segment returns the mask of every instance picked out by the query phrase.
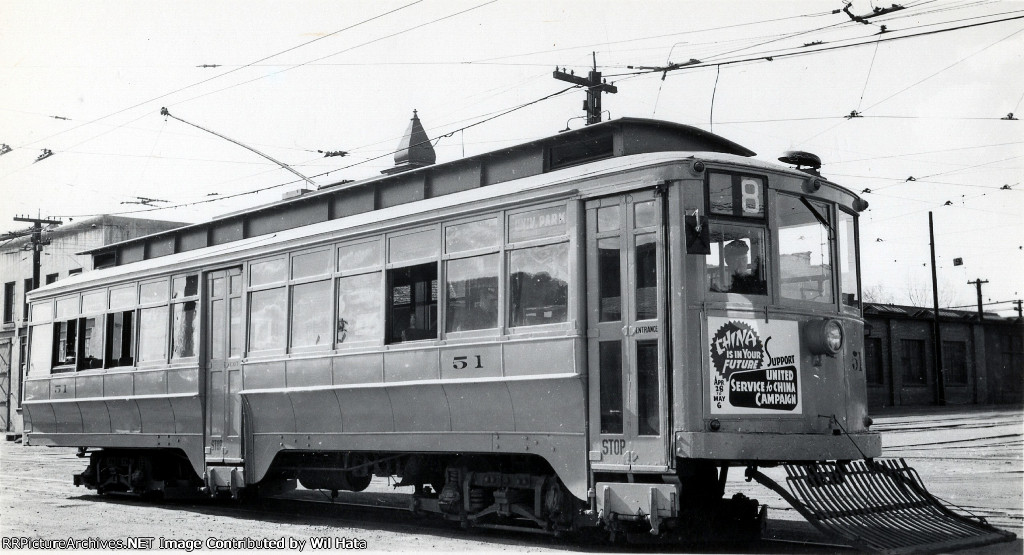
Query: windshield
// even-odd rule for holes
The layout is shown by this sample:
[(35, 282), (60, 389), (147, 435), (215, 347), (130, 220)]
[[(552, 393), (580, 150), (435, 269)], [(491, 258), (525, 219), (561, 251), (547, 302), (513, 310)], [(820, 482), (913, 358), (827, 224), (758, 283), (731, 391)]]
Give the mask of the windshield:
[(832, 224), (831, 213), (827, 204), (799, 197), (779, 194), (777, 208), (780, 288), (782, 298), (795, 300), (828, 303), (834, 302), (831, 252)]

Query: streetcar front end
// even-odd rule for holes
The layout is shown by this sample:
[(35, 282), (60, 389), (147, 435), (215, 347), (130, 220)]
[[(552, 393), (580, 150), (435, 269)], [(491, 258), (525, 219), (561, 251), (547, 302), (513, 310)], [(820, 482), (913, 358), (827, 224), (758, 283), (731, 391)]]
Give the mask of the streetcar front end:
[(686, 246), (688, 300), (684, 318), (694, 331), (686, 336), (685, 364), (702, 370), (700, 393), (690, 390), (689, 404), (700, 406), (699, 420), (695, 410), (683, 416), (675, 438), (675, 455), (682, 459), (712, 460), (721, 465), (773, 464), (778, 462), (870, 459), (881, 455), (881, 436), (869, 430), (863, 354), (864, 321), (861, 316), (857, 215), (867, 204), (850, 191), (827, 181), (819, 175), (747, 162), (746, 167), (720, 159), (693, 163), (703, 179), (701, 185), (684, 190), (683, 211)]

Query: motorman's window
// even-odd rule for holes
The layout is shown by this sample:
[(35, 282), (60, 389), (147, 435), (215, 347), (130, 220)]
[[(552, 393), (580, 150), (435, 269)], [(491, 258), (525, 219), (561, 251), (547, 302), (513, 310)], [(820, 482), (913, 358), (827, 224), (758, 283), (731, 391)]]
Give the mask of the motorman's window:
[(388, 270), (387, 341), (391, 343), (437, 338), (437, 264), (433, 262), (424, 264)]
[(446, 332), (452, 332), (496, 328), (498, 324), (499, 307), (498, 302), (498, 273), (500, 266), (500, 255), (495, 253), (472, 257), (448, 260), (446, 266), (446, 291), (447, 295), (446, 318)]
[(719, 223), (712, 221), (710, 225), (711, 251), (706, 257), (706, 269), (708, 280), (709, 291), (714, 292), (767, 295), (765, 233), (763, 228)]
[(855, 217), (841, 210), (838, 213), (839, 267), (840, 275), (841, 297), (844, 305), (856, 308), (860, 308), (859, 285), (857, 262), (857, 246)]
[(553, 244), (514, 250), (509, 253), (509, 295), (510, 311), (509, 326), (513, 327), (563, 322), (567, 321), (568, 286), (569, 276), (568, 243)]
[(381, 271), (343, 277), (338, 280), (338, 318), (336, 326), (336, 342), (340, 345), (369, 341), (379, 341), (383, 335), (382, 310), (383, 302), (379, 293), (382, 284)]
[(808, 200), (802, 197), (779, 194), (777, 204), (779, 267), (781, 296), (786, 299), (830, 303), (834, 301), (831, 253), (832, 223), (829, 206), (821, 202)]

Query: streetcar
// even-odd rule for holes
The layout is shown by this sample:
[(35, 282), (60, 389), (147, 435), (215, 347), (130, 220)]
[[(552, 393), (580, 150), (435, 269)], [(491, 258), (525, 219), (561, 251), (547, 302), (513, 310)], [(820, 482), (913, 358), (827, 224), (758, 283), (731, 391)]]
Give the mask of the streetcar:
[[(882, 444), (867, 412), (857, 219), (868, 203), (820, 174), (815, 156), (792, 152), (779, 163), (762, 161), (740, 144), (691, 126), (625, 117), (448, 163), (411, 165), (375, 178), (340, 183), (195, 225), (97, 249), (95, 270), (42, 287), (30, 293), (29, 368), (23, 391), (28, 443), (77, 448), (90, 462), (74, 482), (104, 493), (249, 495), (303, 488), (359, 492), (377, 475), (414, 488), (409, 507), (468, 525), (667, 536), (719, 524), (754, 530), (764, 521), (763, 507), (741, 495), (723, 495), (731, 467), (764, 482), (760, 467), (802, 468), (824, 495), (854, 473), (895, 481), (901, 471), (874, 465)], [(812, 502), (789, 496), (806, 516)], [(876, 520), (887, 508), (865, 509)]]

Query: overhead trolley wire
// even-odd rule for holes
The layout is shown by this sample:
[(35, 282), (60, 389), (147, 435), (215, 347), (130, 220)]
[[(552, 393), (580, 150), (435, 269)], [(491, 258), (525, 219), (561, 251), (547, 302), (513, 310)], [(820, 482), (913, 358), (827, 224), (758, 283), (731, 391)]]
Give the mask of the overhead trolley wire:
[(22, 147), (38, 143), (79, 128), (101, 121), (119, 114), (177, 93), (223, 77), (272, 58), (359, 26), (405, 9), (422, 2), (424, 0), (415, 0), (410, 3), (363, 20), (328, 34), (310, 40), (300, 44), (264, 57), (252, 62), (207, 78), (124, 108), (51, 135), (20, 145)]
[[(216, 202), (245, 195), (257, 193), (301, 182), (297, 179), (290, 181), (255, 189), (217, 197), (172, 205), (127, 211), (90, 214), (58, 215), (53, 217), (81, 218), (102, 215), (123, 215), (186, 207)], [(573, 85), (559, 91), (517, 106), (481, 120), (449, 132), (434, 139), (410, 145), (410, 148), (452, 136), (456, 133), (482, 124), (527, 107), (552, 98), (562, 95), (571, 90), (580, 88), (580, 85)], [(396, 150), (366, 160), (310, 176), (312, 178), (324, 176), (339, 171), (363, 164), (367, 162), (395, 154), (400, 151)]]
[(497, 2), (499, 0), (490, 0), (481, 4), (426, 22), (386, 35), (362, 43), (300, 64), (293, 65), (277, 71), (225, 87), (211, 91), (179, 101), (167, 104), (171, 106), (175, 106), (240, 86), (274, 76), (344, 53), (384, 40), (469, 12)]

